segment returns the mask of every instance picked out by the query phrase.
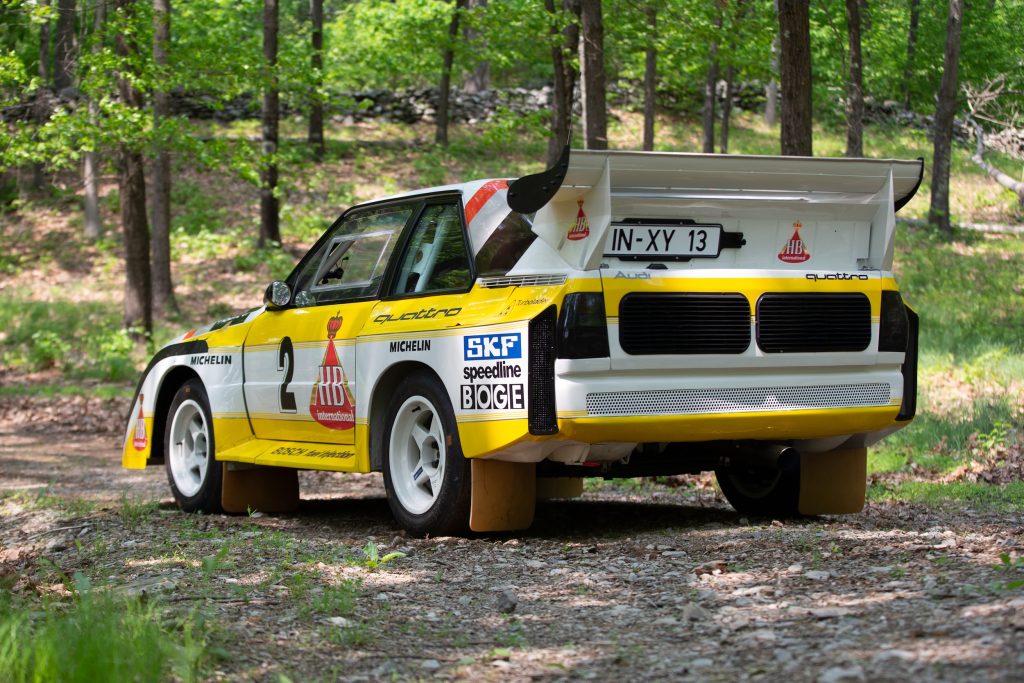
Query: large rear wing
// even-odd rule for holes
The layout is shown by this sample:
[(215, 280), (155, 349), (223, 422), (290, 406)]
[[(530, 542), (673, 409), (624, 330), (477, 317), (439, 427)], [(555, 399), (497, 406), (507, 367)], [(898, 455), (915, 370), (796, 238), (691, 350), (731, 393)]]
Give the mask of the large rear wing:
[(837, 217), (856, 207), (857, 214), (870, 214), (871, 232), (869, 260), (874, 268), (891, 269), (896, 211), (903, 207), (917, 191), (923, 175), (923, 160), (912, 161), (830, 158), (604, 151), (564, 151), (559, 163), (545, 172), (521, 178), (509, 186), (508, 206), (521, 213), (536, 213), (533, 230), (573, 268), (592, 269), (599, 265), (612, 214), (612, 200), (617, 197), (659, 200), (678, 200), (683, 205), (729, 210), (739, 206), (768, 211), (782, 203), (813, 207), (818, 213), (834, 210)]

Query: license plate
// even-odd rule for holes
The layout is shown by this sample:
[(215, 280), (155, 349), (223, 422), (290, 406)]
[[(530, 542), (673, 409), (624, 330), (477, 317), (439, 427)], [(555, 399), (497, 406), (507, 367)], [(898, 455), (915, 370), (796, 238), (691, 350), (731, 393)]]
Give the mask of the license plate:
[(684, 260), (692, 258), (715, 258), (719, 257), (722, 226), (701, 224), (671, 225), (613, 224), (604, 255), (625, 260)]

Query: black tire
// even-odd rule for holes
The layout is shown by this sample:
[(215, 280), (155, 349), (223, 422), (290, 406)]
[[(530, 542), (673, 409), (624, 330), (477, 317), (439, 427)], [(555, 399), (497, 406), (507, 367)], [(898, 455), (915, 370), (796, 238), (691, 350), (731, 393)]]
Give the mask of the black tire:
[(402, 380), (393, 394), (384, 424), (383, 455), (383, 472), (388, 501), (396, 521), (409, 533), (416, 536), (432, 535), (439, 536), (464, 534), (468, 532), (471, 488), (471, 466), (463, 455), (453, 409), (444, 388), (433, 375), (419, 371)]
[(798, 508), (800, 489), (800, 466), (798, 453), (781, 459), (778, 467), (770, 468), (752, 466), (748, 467), (736, 466), (726, 469), (715, 470), (717, 480), (722, 491), (728, 501), (737, 512), (747, 515), (786, 518), (799, 516)]
[(179, 507), (185, 512), (220, 513), (223, 476), (223, 465), (215, 459), (215, 447), (212, 418), (206, 391), (201, 381), (192, 378), (180, 387), (173, 398), (168, 411), (164, 436), (164, 460), (171, 491)]

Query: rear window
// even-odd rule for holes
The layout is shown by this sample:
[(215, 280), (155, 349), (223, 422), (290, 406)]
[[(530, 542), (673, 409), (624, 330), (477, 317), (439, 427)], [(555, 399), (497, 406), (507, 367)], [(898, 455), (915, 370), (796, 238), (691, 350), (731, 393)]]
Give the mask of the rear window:
[(476, 268), (478, 276), (501, 276), (506, 274), (517, 262), (537, 237), (531, 230), (534, 214), (525, 215), (511, 211), (487, 239), (476, 256)]

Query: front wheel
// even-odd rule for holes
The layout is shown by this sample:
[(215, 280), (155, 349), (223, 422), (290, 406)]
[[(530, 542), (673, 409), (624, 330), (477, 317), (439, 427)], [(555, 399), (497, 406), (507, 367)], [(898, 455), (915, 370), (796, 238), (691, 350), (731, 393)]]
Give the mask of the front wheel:
[(453, 410), (443, 386), (428, 373), (415, 373), (401, 382), (393, 395), (387, 415), (385, 440), (384, 481), (389, 504), (398, 523), (410, 533), (419, 536), (429, 534), (437, 536), (465, 533), (468, 528), (471, 486), (471, 469), (462, 452)]
[(181, 386), (173, 398), (168, 413), (164, 438), (165, 465), (171, 490), (179, 507), (187, 512), (219, 512), (221, 508), (221, 498), (223, 474), (221, 462), (216, 462), (211, 412), (205, 388), (199, 379), (191, 379)]

